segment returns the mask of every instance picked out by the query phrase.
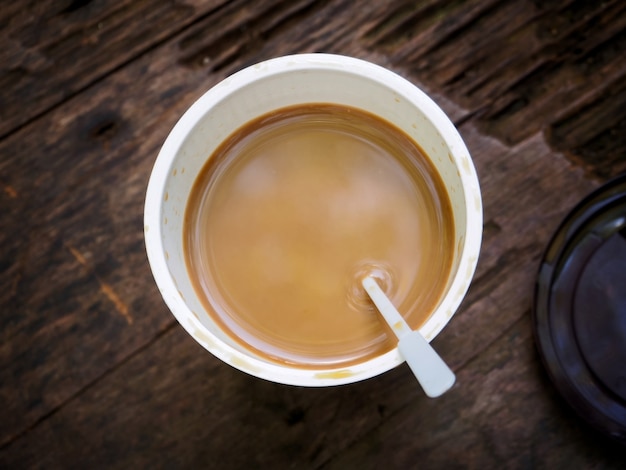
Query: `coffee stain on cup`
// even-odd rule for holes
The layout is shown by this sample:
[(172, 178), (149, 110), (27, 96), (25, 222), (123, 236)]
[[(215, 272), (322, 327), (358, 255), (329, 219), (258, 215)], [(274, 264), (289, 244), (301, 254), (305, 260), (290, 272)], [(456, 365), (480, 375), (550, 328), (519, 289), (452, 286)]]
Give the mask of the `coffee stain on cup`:
[(457, 253), (460, 255), (462, 252), (463, 246), (465, 241), (465, 237), (464, 236), (460, 236), (458, 240), (457, 247)]
[(238, 356), (233, 355), (230, 359), (230, 364), (238, 368), (251, 372), (260, 372), (259, 368), (254, 366), (249, 362)]
[(208, 336), (205, 332), (198, 328), (194, 328), (192, 332), (193, 336), (200, 342), (206, 346), (208, 348), (214, 348), (217, 346), (216, 345), (213, 339)]
[(466, 173), (470, 173), (471, 172), (470, 168), (470, 164), (469, 160), (467, 156), (466, 156), (461, 159), (463, 169)]
[(457, 292), (456, 297), (456, 299), (463, 299), (464, 296), (468, 288), (468, 286), (469, 282), (467, 280), (459, 289)]
[(473, 273), (474, 269), (474, 265), (473, 262), (470, 261), (468, 264), (466, 274), (466, 278), (469, 280), (471, 280)]
[(341, 379), (350, 377), (356, 374), (347, 368), (342, 370), (327, 372), (322, 372), (316, 373), (314, 377), (318, 379)]

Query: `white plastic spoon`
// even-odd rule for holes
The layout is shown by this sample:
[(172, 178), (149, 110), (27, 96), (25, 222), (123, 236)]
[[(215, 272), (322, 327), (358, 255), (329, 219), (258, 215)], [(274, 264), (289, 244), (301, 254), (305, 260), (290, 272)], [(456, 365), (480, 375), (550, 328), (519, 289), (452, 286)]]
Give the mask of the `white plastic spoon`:
[(438, 354), (418, 331), (411, 330), (406, 322), (387, 297), (373, 277), (367, 276), (362, 281), (362, 285), (371, 299), (399, 340), (398, 345), (399, 351), (411, 369), (427, 396), (434, 398), (441, 395), (451, 388), (455, 381), (455, 375)]

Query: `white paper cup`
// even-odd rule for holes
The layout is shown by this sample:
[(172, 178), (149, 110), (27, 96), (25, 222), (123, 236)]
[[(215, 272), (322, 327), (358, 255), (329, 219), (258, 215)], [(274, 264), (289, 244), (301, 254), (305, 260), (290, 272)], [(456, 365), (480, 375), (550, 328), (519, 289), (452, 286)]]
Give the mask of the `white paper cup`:
[(235, 130), (257, 117), (277, 109), (302, 103), (333, 103), (363, 109), (394, 124), (415, 140), (431, 159), (445, 183), (453, 210), (456, 242), (452, 268), (445, 294), (436, 310), (419, 330), (429, 342), (438, 334), (454, 314), (467, 291), (477, 263), (482, 235), (482, 204), (478, 181), (470, 155), (455, 127), (437, 105), (417, 87), (389, 70), (362, 60), (330, 54), (304, 54), (282, 57), (253, 65), (227, 78), (205, 93), (180, 119), (167, 138), (159, 154), (151, 174), (145, 202), (144, 227), (147, 254), (156, 283), (166, 303), (179, 322), (196, 341), (221, 360), (242, 371), (274, 382), (305, 386), (327, 386), (356, 382), (385, 372), (404, 362), (396, 348), (382, 355), (348, 367), (311, 370), (269, 362), (235, 341), (218, 326), (204, 309), (189, 279), (183, 251), (183, 220), (189, 194), (196, 177), (215, 149)]

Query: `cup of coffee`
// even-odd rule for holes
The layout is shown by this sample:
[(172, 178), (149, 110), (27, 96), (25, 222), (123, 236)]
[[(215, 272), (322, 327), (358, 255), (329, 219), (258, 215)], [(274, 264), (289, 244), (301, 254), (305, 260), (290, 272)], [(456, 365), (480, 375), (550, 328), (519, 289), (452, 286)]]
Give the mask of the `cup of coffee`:
[(393, 336), (360, 285), (363, 276), (373, 276), (413, 329), (418, 329), (429, 342), (441, 331), (455, 313), (468, 288), (478, 260), (482, 230), (482, 204), (478, 181), (469, 153), (454, 126), (437, 105), (416, 86), (387, 69), (359, 59), (329, 54), (303, 54), (276, 58), (247, 68), (218, 83), (191, 106), (169, 134), (156, 160), (147, 189), (144, 228), (147, 253), (154, 278), (167, 305), (185, 330), (211, 353), (237, 369), (274, 382), (305, 386), (325, 386), (352, 383), (377, 375), (403, 363)]

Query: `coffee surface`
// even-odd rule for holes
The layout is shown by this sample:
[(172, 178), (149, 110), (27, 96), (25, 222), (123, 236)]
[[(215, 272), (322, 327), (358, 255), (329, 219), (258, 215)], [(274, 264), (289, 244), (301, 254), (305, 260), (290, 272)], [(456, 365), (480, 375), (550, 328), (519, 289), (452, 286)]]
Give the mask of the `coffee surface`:
[(186, 209), (184, 228), (186, 264), (194, 286), (209, 315), (234, 339), (268, 360), (311, 368), (346, 366), (389, 351), (397, 342), (359, 285), (363, 275), (375, 274), (388, 296), (414, 329), (419, 327), (437, 307), (450, 274), (453, 253), (454, 225), (449, 199), (441, 180), (429, 159), (407, 135), (386, 121), (357, 109), (332, 105), (316, 104), (284, 108), (248, 123), (227, 139), (213, 154), (197, 178)]

